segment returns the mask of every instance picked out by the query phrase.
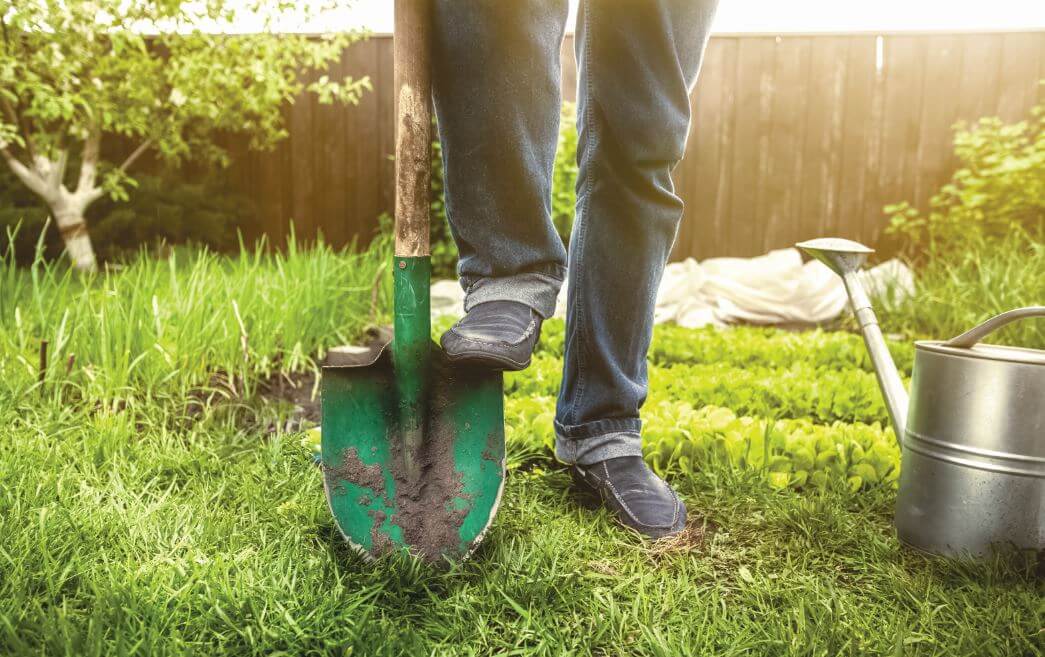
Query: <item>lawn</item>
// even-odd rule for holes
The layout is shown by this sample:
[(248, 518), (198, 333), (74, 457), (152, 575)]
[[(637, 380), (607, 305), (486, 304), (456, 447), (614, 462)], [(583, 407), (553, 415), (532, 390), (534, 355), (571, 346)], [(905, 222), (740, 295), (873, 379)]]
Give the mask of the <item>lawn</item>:
[[(480, 551), (467, 563), (441, 571), (397, 558), (367, 565), (345, 547), (330, 519), (299, 410), (280, 391), (311, 369), (325, 348), (358, 337), (369, 322), (387, 319), (388, 292), (376, 250), (354, 255), (294, 248), (281, 257), (252, 252), (229, 258), (179, 251), (167, 261), (141, 257), (121, 270), (84, 282), (61, 267), (40, 263), (28, 270), (0, 264), (0, 655), (401, 655), (1040, 655), (1045, 647), (1045, 583), (1037, 561), (963, 563), (927, 557), (899, 546), (891, 526), (897, 455), (860, 338), (845, 332), (790, 333), (768, 329), (702, 330), (659, 327), (651, 355), (653, 390), (647, 409), (647, 457), (680, 489), (694, 520), (681, 539), (652, 544), (626, 533), (572, 492), (547, 448), (561, 349), (562, 324), (551, 322), (532, 371), (508, 377), (509, 476), (501, 512)], [(909, 376), (911, 348), (893, 343), (901, 370)], [(39, 376), (40, 339), (49, 340), (48, 368)]]

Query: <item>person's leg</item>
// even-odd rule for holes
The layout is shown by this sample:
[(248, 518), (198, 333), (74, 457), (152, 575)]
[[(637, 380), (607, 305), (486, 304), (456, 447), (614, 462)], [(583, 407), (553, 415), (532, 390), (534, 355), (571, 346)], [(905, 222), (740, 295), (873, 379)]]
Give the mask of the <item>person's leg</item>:
[[(631, 501), (632, 510), (641, 505), (643, 494), (664, 495), (670, 490), (642, 465), (639, 410), (647, 395), (646, 357), (652, 334), (653, 312), (657, 290), (682, 216), (682, 202), (674, 192), (670, 173), (683, 155), (690, 121), (690, 94), (699, 70), (717, 0), (584, 0), (578, 21), (577, 44), (580, 77), (578, 114), (579, 138), (578, 212), (570, 243), (567, 334), (564, 374), (556, 415), (557, 456), (566, 463), (599, 467), (577, 469), (596, 487), (616, 477), (640, 491)], [(670, 508), (661, 508), (663, 521), (678, 524), (678, 507), (674, 518)], [(605, 467), (607, 459), (627, 458)], [(653, 536), (659, 532), (635, 527)]]
[(433, 90), (443, 155), (447, 213), (460, 256), (458, 271), (466, 294), (465, 311), (487, 302), (522, 302), (543, 318), (551, 316), (565, 272), (566, 251), (551, 221), (550, 195), (552, 170), (557, 142), (561, 100), (560, 79), (560, 51), (568, 10), (567, 0), (436, 0), (434, 4)]

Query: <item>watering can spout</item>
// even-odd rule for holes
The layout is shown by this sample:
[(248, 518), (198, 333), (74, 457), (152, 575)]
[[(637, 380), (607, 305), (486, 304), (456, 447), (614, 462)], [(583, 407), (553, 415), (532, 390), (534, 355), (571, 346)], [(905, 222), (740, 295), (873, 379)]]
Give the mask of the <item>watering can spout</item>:
[(904, 438), (909, 398), (884, 338), (868, 296), (857, 273), (873, 249), (853, 241), (839, 238), (821, 238), (799, 243), (795, 246), (812, 257), (822, 262), (842, 278), (855, 316), (860, 325), (864, 340), (876, 372), (878, 382), (890, 416), (897, 440), (902, 443)]

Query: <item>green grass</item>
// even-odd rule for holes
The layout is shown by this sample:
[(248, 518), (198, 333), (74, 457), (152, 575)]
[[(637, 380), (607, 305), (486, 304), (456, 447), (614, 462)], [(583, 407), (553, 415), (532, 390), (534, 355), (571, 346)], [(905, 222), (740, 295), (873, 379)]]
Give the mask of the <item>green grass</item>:
[[(291, 408), (253, 395), (260, 376), (309, 367), (328, 345), (357, 335), (371, 318), (371, 290), (383, 258), (316, 250), (274, 257), (249, 252), (230, 259), (180, 254), (173, 262), (135, 261), (121, 272), (83, 283), (55, 267), (0, 271), (0, 655), (562, 655), (1038, 655), (1045, 644), (1045, 588), (1034, 563), (962, 563), (929, 558), (898, 546), (890, 524), (895, 491), (887, 482), (851, 490), (843, 476), (817, 488), (773, 488), (758, 470), (709, 459), (671, 475), (695, 518), (685, 537), (670, 544), (649, 544), (616, 528), (604, 513), (580, 506), (533, 431), (511, 428), (509, 478), (501, 513), (474, 559), (444, 572), (399, 559), (365, 565), (340, 540), (324, 503), (320, 475), (300, 434), (279, 431)], [(855, 336), (829, 333), (793, 334), (760, 329), (720, 332), (659, 328), (653, 358), (662, 372), (660, 402), (685, 404), (694, 389), (668, 385), (671, 367), (692, 378), (720, 367), (729, 374), (754, 365), (770, 379), (793, 365), (859, 378), (868, 374)], [(809, 422), (810, 396), (783, 394), (745, 379), (735, 386), (755, 410), (777, 398), (793, 401), (776, 416)], [(511, 392), (510, 406), (555, 386), (556, 336), (562, 326), (551, 324), (542, 353), (541, 386)], [(38, 340), (52, 340), (52, 365), (43, 389), (35, 378)], [(201, 408), (199, 387), (222, 390)], [(386, 314), (387, 288), (378, 288), (378, 318)], [(841, 440), (846, 425), (816, 424)]]
[(269, 255), (261, 248), (242, 251), (238, 257), (228, 258), (205, 252), (177, 251), (165, 262), (139, 256), (121, 270), (83, 279), (64, 266), (39, 260), (30, 270), (16, 269), (12, 252), (0, 257), (0, 358), (0, 402), (5, 392), (19, 398), (38, 387), (40, 341), (49, 341), (49, 366), (44, 387), (86, 400), (147, 400), (157, 395), (184, 395), (220, 371), (230, 383), (250, 386), (257, 377), (312, 367), (317, 353), (358, 335), (364, 326), (386, 313), (390, 291), (387, 281), (375, 278), (384, 263), (382, 241), (369, 251), (345, 257), (322, 245), (304, 252), (291, 237), (285, 254)]
[[(949, 339), (999, 313), (1024, 306), (1045, 305), (1045, 243), (1021, 232), (1013, 231), (1005, 239), (988, 241), (971, 238), (961, 251), (928, 257), (915, 271), (915, 295), (896, 303), (891, 303), (886, 299), (879, 299), (880, 318), (886, 330), (935, 339)], [(1001, 330), (990, 338), (988, 342), (1045, 349), (1045, 320), (1035, 319), (1018, 322)]]

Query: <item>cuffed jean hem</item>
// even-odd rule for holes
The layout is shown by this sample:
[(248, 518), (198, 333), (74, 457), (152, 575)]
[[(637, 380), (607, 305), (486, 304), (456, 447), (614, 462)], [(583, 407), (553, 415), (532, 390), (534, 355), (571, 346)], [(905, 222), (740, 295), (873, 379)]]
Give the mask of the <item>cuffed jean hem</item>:
[(566, 464), (588, 466), (608, 459), (626, 456), (643, 456), (641, 437), (638, 433), (624, 432), (617, 432), (595, 437), (580, 439), (570, 439), (557, 434), (555, 444), (555, 453), (558, 460)]
[(530, 307), (545, 320), (555, 314), (556, 300), (563, 281), (548, 274), (528, 272), (506, 277), (487, 277), (478, 279), (467, 288), (463, 307), (466, 313), (479, 304), (491, 301), (514, 301), (522, 303)]

